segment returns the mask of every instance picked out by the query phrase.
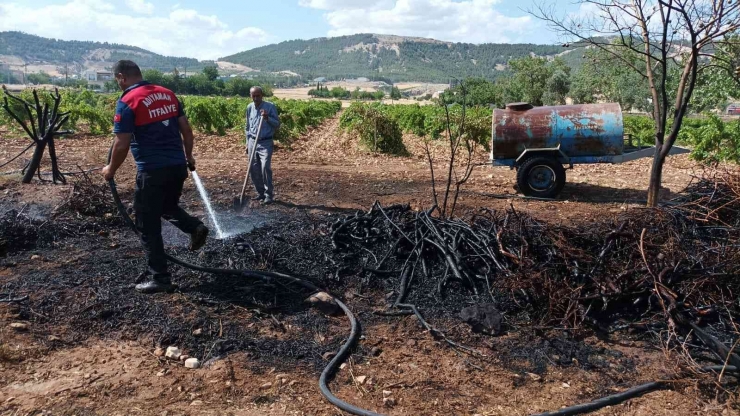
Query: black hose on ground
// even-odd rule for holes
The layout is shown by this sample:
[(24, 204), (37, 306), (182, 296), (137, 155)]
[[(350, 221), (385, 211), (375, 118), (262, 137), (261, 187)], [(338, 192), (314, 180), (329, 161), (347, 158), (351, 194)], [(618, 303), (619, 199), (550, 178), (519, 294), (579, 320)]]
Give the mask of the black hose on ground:
[[(361, 335), (361, 327), (355, 316), (347, 306), (335, 297), (335, 301), (347, 317), (351, 326), (350, 335), (334, 357), (324, 369), (319, 380), (320, 391), (328, 401), (343, 411), (360, 416), (383, 416), (377, 413), (354, 406), (336, 397), (329, 388), (329, 384), (336, 374), (341, 364), (347, 360), (351, 354), (351, 350), (355, 346)], [(233, 276), (240, 276), (268, 281), (272, 278), (291, 282), (317, 292), (323, 290), (309, 281), (280, 273), (249, 270), (227, 269), (204, 267), (187, 262), (170, 255), (166, 254), (167, 259), (183, 267), (197, 271), (215, 274)], [(115, 181), (111, 178), (108, 182), (113, 199), (119, 212), (128, 226), (138, 235), (139, 231), (127, 212), (125, 207), (120, 198)], [(111, 151), (107, 159), (110, 163)]]
[[(561, 409), (557, 411), (537, 414), (532, 416), (565, 416), (582, 414), (592, 412), (605, 407), (615, 405), (650, 392), (668, 387), (672, 383), (670, 380), (652, 382), (637, 386), (623, 392), (601, 398), (588, 403), (581, 404)], [(732, 366), (709, 366), (701, 369), (700, 372), (718, 372), (723, 371), (727, 373), (737, 373), (739, 368)]]

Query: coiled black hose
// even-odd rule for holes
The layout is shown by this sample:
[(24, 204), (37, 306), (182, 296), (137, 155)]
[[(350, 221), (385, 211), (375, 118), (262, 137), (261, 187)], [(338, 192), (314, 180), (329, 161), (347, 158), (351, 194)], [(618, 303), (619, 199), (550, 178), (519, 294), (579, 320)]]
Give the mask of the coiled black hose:
[[(334, 298), (337, 304), (348, 318), (351, 326), (350, 335), (334, 357), (324, 369), (319, 380), (319, 385), (322, 395), (331, 403), (343, 411), (360, 416), (381, 416), (383, 415), (354, 406), (340, 399), (333, 394), (328, 385), (336, 374), (341, 364), (348, 359), (361, 334), (361, 327), (355, 316), (347, 306), (338, 299)], [(288, 281), (302, 286), (316, 292), (323, 290), (309, 281), (280, 273), (249, 270), (227, 269), (213, 268), (201, 266), (187, 262), (170, 255), (166, 254), (167, 259), (176, 264), (189, 269), (208, 273), (231, 276), (240, 276), (267, 281), (274, 279)], [(111, 178), (108, 182), (113, 199), (121, 216), (129, 227), (139, 235), (139, 231), (127, 212), (118, 193), (115, 181)], [(108, 162), (110, 163), (112, 148), (108, 155)]]

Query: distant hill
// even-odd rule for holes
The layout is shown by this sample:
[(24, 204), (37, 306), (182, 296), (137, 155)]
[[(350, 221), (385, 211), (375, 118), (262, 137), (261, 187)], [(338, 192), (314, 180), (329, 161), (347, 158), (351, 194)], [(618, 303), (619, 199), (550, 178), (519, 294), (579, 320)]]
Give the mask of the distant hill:
[(511, 44), (487, 44), (451, 43), (431, 39), (369, 34), (359, 34), (348, 36), (287, 41), (257, 48), (219, 59), (263, 71), (291, 71), (306, 77), (349, 78), (363, 77), (401, 81), (448, 82), (452, 77), (461, 78), (472, 76), (494, 79), (505, 73), (510, 59), (532, 55), (553, 57), (560, 54), (573, 67), (580, 65), (583, 49), (576, 47), (564, 47), (560, 45)]
[[(452, 78), (481, 77), (493, 80), (508, 72), (507, 64), (511, 59), (532, 55), (550, 57), (561, 56), (572, 67), (578, 67), (582, 60), (583, 48), (576, 46), (521, 44), (489, 44), (451, 43), (432, 39), (370, 34), (359, 34), (348, 36), (287, 41), (257, 48), (222, 58), (217, 64), (223, 74), (254, 72), (292, 74), (300, 75), (307, 79), (322, 77), (333, 79), (365, 77), (378, 80), (448, 83)], [(133, 59), (144, 69), (155, 69), (170, 73), (175, 67), (181, 72), (195, 73), (208, 65), (213, 65), (213, 61), (199, 61), (193, 58), (163, 56), (141, 48), (127, 45), (84, 41), (68, 41), (45, 38), (20, 32), (0, 32), (0, 65), (8, 65), (20, 76), (26, 69), (28, 73), (43, 71), (58, 76), (68, 67), (69, 74), (79, 74), (86, 70), (102, 71), (110, 68), (118, 59)]]
[(119, 59), (130, 59), (136, 61), (141, 67), (146, 69), (151, 68), (169, 72), (176, 68), (181, 71), (185, 68), (189, 71), (198, 71), (211, 62), (200, 61), (192, 58), (163, 56), (141, 48), (126, 45), (85, 41), (68, 41), (46, 38), (13, 31), (0, 32), (0, 62), (16, 66), (27, 65), (36, 68), (45, 69), (68, 66), (70, 73), (79, 73), (87, 69), (102, 70), (109, 67)]

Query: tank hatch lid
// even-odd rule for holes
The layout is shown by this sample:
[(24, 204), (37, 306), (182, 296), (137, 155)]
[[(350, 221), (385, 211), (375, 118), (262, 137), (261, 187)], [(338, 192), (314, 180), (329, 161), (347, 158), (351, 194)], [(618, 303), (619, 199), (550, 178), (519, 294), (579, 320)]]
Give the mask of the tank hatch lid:
[(506, 108), (510, 110), (519, 111), (525, 111), (533, 108), (534, 107), (530, 104), (525, 102), (519, 102), (515, 103), (512, 103), (506, 104)]

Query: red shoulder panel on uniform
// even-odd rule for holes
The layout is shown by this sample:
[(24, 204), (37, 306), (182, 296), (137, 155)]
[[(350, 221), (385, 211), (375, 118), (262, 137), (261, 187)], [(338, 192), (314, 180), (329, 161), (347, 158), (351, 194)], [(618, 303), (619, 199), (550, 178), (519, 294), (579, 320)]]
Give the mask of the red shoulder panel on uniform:
[(135, 125), (140, 126), (163, 121), (175, 117), (179, 114), (179, 103), (174, 93), (168, 89), (157, 85), (147, 84), (133, 89), (121, 99), (134, 111), (135, 117)]

